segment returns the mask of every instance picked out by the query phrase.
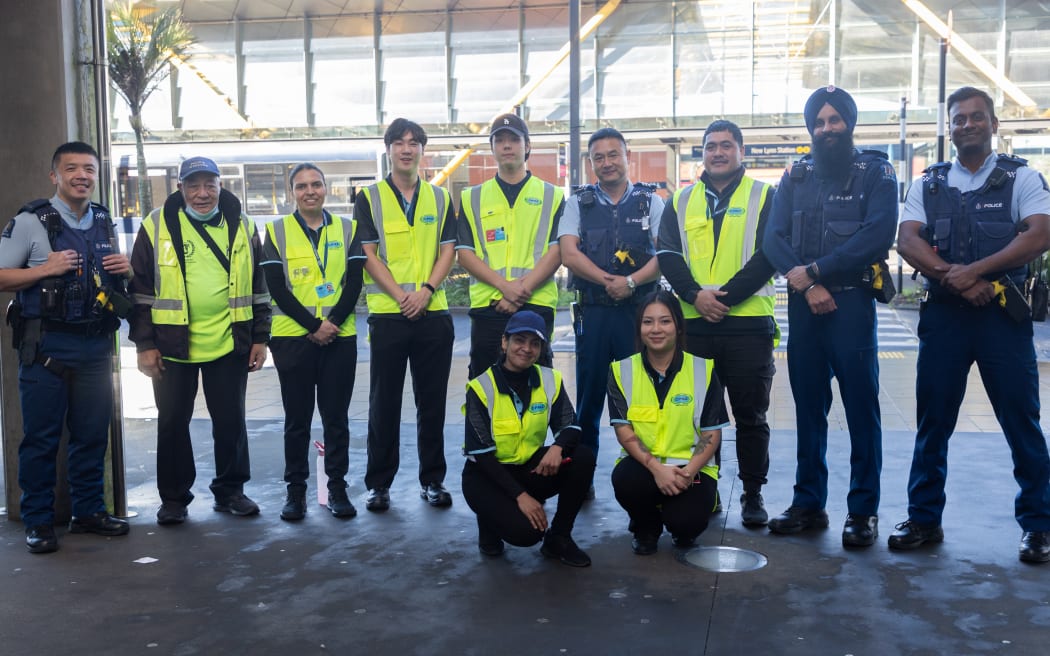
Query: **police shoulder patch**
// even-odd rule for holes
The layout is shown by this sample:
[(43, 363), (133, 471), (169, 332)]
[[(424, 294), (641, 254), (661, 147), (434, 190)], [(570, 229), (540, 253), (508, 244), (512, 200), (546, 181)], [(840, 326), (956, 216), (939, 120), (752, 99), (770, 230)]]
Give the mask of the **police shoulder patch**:
[(895, 179), (895, 171), (891, 163), (885, 162), (882, 165), (882, 169), (883, 179)]
[(13, 217), (4, 229), (0, 237), (6, 238), (10, 238), (12, 236), (16, 221)]

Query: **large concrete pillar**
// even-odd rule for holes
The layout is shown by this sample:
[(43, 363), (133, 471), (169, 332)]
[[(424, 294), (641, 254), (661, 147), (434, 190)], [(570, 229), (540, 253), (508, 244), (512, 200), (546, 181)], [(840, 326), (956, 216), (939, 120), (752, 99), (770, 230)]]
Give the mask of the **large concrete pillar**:
[[(95, 95), (91, 89), (84, 90), (81, 71), (87, 67), (89, 79), (94, 64), (83, 56), (83, 37), (91, 34), (93, 0), (35, 0), (31, 2), (5, 2), (0, 28), (0, 86), (7, 91), (0, 95), (0, 142), (3, 146), (0, 169), (0, 225), (5, 225), (23, 203), (34, 198), (49, 197), (55, 192), (48, 178), (51, 154), (57, 145), (75, 139), (98, 145), (100, 140), (94, 121)], [(10, 329), (0, 320), (0, 390), (2, 397), (4, 483), (8, 517), (19, 518), (19, 491), (17, 479), (17, 448), (23, 436), (18, 392), (17, 359), (12, 348)], [(56, 520), (69, 519), (69, 504), (65, 481), (64, 458), (60, 458)], [(5, 310), (13, 295), (4, 292), (0, 297), (0, 313)]]

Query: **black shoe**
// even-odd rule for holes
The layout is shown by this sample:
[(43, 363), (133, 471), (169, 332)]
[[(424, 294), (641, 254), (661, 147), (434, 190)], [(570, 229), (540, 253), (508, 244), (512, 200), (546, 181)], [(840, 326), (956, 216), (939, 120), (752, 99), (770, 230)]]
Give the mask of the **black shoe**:
[(286, 501), (280, 513), (280, 519), (288, 521), (296, 521), (304, 519), (307, 510), (306, 503), (306, 492), (305, 488), (295, 488), (289, 487), (287, 493)]
[(741, 510), (741, 516), (743, 525), (747, 527), (759, 527), (767, 525), (768, 521), (768, 514), (764, 506), (764, 501), (762, 496), (759, 492), (751, 493), (746, 492), (740, 496)]
[(259, 506), (252, 500), (242, 493), (239, 493), (222, 500), (216, 499), (213, 505), (214, 511), (229, 513), (238, 516), (249, 516), (258, 514), (260, 511)]
[(1032, 563), (1044, 563), (1050, 561), (1050, 532), (1044, 531), (1025, 531), (1020, 542), (1019, 553), (1019, 560)]
[(919, 524), (909, 519), (895, 526), (895, 530), (888, 539), (888, 548), (899, 550), (910, 550), (915, 549), (928, 542), (933, 543), (943, 542), (943, 529), (938, 525), (927, 525)]
[(433, 507), (447, 507), (452, 505), (452, 499), (451, 495), (444, 487), (441, 483), (431, 483), (421, 487), (420, 497)]
[(340, 518), (352, 518), (357, 515), (357, 511), (350, 501), (345, 488), (329, 489), (329, 496), (326, 506), (333, 516)]
[(680, 535), (672, 535), (672, 543), (675, 548), (685, 550), (696, 546), (696, 537), (688, 537)]
[(176, 502), (170, 501), (164, 501), (158, 511), (156, 516), (158, 525), (172, 525), (181, 524), (186, 521), (188, 515), (186, 506)]
[(781, 514), (768, 522), (768, 526), (771, 532), (779, 534), (795, 534), (811, 528), (827, 528), (829, 524), (828, 514), (822, 509), (813, 509), (791, 506)]
[(366, 509), (372, 512), (383, 512), (388, 510), (390, 506), (390, 500), (389, 489), (381, 487), (369, 490), (366, 500)]
[(29, 552), (37, 554), (49, 553), (57, 551), (59, 547), (58, 541), (53, 527), (49, 525), (39, 525), (26, 528), (26, 546)]
[(870, 516), (853, 514), (848, 514), (842, 534), (842, 542), (844, 547), (867, 547), (873, 545), (878, 535), (878, 518), (875, 514)]
[(549, 530), (543, 540), (541, 552), (546, 557), (559, 559), (564, 564), (575, 567), (586, 567), (591, 565), (591, 560), (588, 555), (579, 548), (570, 536), (553, 535)]
[(639, 534), (636, 534), (632, 540), (632, 550), (636, 555), (643, 556), (651, 555), (656, 553), (658, 549), (658, 542), (659, 536)]
[(69, 525), (69, 533), (92, 533), (105, 536), (121, 536), (129, 533), (129, 525), (127, 521), (113, 517), (105, 511), (99, 511), (92, 515), (72, 518)]

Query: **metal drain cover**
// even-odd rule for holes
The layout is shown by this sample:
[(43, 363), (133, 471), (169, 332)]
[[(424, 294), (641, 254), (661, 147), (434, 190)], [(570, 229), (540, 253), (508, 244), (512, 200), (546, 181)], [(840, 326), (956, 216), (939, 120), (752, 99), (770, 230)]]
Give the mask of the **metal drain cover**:
[(723, 546), (701, 546), (677, 554), (678, 560), (686, 565), (713, 572), (739, 572), (752, 571), (763, 568), (768, 562), (766, 556), (757, 552), (735, 547)]

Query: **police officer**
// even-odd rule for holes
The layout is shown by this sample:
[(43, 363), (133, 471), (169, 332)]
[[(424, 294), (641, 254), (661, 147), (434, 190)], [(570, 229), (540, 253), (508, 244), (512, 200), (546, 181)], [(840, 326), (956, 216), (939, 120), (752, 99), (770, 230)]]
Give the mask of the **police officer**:
[(263, 368), (271, 318), (271, 301), (260, 264), (261, 246), (254, 224), (241, 211), (241, 201), (220, 186), (219, 169), (212, 159), (192, 156), (180, 165), (179, 189), (143, 221), (132, 252), (134, 308), (130, 318), (130, 339), (137, 344), (139, 370), (152, 379), (157, 409), (157, 484), (162, 503), (156, 517), (159, 525), (184, 523), (196, 474), (189, 429), (200, 377), (212, 425), (216, 472), (209, 488), (214, 496), (213, 510), (243, 516), (258, 514), (259, 508), (242, 490), (250, 475), (245, 413), (247, 374)]
[[(953, 144), (957, 150), (956, 161), (932, 165), (909, 191), (899, 227), (899, 245), (902, 256), (928, 279), (928, 297), (921, 310), (918, 334), (920, 341), (916, 383), (917, 433), (908, 487), (908, 519), (896, 527), (888, 542), (892, 549), (912, 549), (943, 540), (941, 519), (944, 506), (948, 440), (953, 432), (972, 364), (976, 361), (986, 390), (1013, 456), (1014, 476), (1021, 490), (1015, 501), (1015, 517), (1023, 532), (1019, 550), (1019, 560), (1038, 563), (1050, 561), (1050, 460), (1040, 424), (1039, 384), (1030, 314), (1015, 287), (1023, 286), (1027, 264), (1050, 248), (1050, 191), (1041, 175), (1026, 166), (1025, 160), (993, 152), (991, 139), (999, 127), (990, 95), (972, 87), (962, 87), (949, 96), (947, 103)], [(1011, 291), (1020, 311), (1013, 317), (999, 302)]]
[(736, 425), (736, 449), (742, 485), (741, 513), (744, 526), (764, 526), (768, 519), (760, 489), (767, 482), (769, 431), (766, 415), (774, 371), (773, 351), (777, 330), (773, 316), (774, 308), (773, 267), (760, 249), (773, 197), (771, 187), (746, 175), (743, 163), (743, 136), (737, 124), (720, 119), (710, 124), (702, 137), (704, 170), (698, 183), (678, 191), (664, 213), (660, 233), (659, 259), (661, 269), (680, 298), (688, 336), (685, 349), (694, 355), (714, 361), (719, 380), (727, 387)]
[(288, 179), (297, 208), (294, 213), (267, 225), (262, 265), (273, 302), (273, 321), (269, 346), (278, 375), (285, 414), (284, 440), (287, 499), (280, 518), (297, 521), (305, 516), (311, 428), (315, 404), (320, 414), (324, 433), (324, 462), (328, 483), (327, 508), (334, 516), (347, 519), (357, 514), (347, 495), (349, 432), (348, 411), (353, 389), (357, 360), (355, 305), (361, 289), (361, 273), (365, 257), (356, 234), (356, 222), (324, 210), (327, 189), (323, 172), (313, 164), (303, 162), (292, 169)]
[(56, 461), (64, 423), (69, 426), (68, 479), (73, 515), (68, 531), (118, 537), (129, 532), (128, 522), (110, 516), (104, 504), (104, 465), (112, 408), (111, 356), (114, 343), (113, 334), (120, 324), (113, 301), (126, 310), (123, 277), (131, 271), (126, 257), (118, 252), (108, 209), (91, 201), (100, 167), (96, 149), (81, 141), (60, 145), (52, 156), (50, 178), (57, 191), (51, 198), (26, 204), (0, 235), (0, 291), (17, 291), (17, 298), (7, 314), (21, 343), (19, 350), (19, 388), (24, 434), (18, 450), (18, 481), (21, 488), (21, 515), (26, 531), (26, 546), (31, 553), (55, 552), (59, 545), (53, 528)]
[(399, 466), (402, 401), (406, 367), (411, 368), (417, 415), (417, 449), (419, 464), (420, 497), (433, 507), (448, 507), (453, 500), (443, 485), (447, 467), (444, 452), (445, 408), (455, 332), (442, 285), (454, 261), (455, 217), (448, 191), (419, 179), (419, 168), (428, 136), (417, 123), (401, 118), (390, 123), (383, 137), (392, 170), (385, 180), (364, 189), (356, 198), (354, 212), (366, 258), (365, 277), (371, 350), (367, 472), (364, 480), (369, 491), (365, 508), (376, 513), (389, 509), (389, 490)]
[(660, 275), (653, 244), (664, 203), (649, 184), (632, 184), (628, 176), (630, 152), (621, 133), (613, 128), (602, 128), (591, 135), (588, 141), (588, 155), (598, 184), (584, 186), (566, 202), (558, 233), (562, 260), (573, 275), (573, 285), (579, 293), (574, 320), (576, 351), (576, 403), (582, 443), (597, 454), (599, 424), (605, 398), (608, 366), (614, 361), (626, 358), (635, 352), (634, 323), (638, 300), (653, 289)]
[[(531, 148), (526, 123), (515, 114), (504, 114), (494, 120), (490, 129), (490, 145), (498, 166), (497, 176), (479, 185), (463, 189), (456, 248), (459, 264), (471, 275), (470, 288), (471, 345), (468, 375), (472, 380), (498, 360), (503, 332), (509, 316), (520, 309), (527, 309), (541, 315), (548, 326), (548, 337), (552, 334), (558, 291), (553, 275), (562, 263), (557, 238), (559, 220), (563, 210), (563, 192), (558, 188), (533, 176), (525, 167)], [(547, 367), (551, 364), (550, 344), (546, 342), (539, 363)]]
[(856, 103), (846, 91), (830, 86), (813, 92), (805, 106), (805, 121), (812, 138), (812, 156), (803, 157), (786, 171), (776, 192), (762, 247), (774, 268), (786, 274), (789, 291), (788, 314), (789, 322), (788, 371), (796, 408), (797, 442), (796, 482), (791, 507), (768, 523), (772, 532), (784, 534), (826, 527), (827, 467), (826, 460), (827, 414), (832, 402), (831, 377), (837, 377), (851, 440), (851, 476), (847, 500), (848, 514), (842, 536), (844, 546), (869, 547), (876, 540), (882, 459), (875, 306), (870, 273), (873, 263), (884, 261), (893, 240), (897, 206), (896, 176), (884, 153), (856, 150), (851, 139), (857, 118)]

